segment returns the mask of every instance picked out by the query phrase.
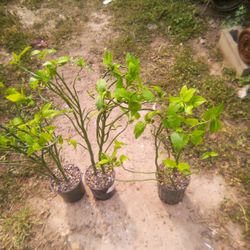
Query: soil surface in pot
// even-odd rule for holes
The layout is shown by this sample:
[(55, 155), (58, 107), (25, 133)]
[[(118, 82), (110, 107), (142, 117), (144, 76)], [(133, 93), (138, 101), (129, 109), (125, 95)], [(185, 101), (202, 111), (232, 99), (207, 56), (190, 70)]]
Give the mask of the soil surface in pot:
[(115, 177), (115, 172), (110, 168), (105, 168), (105, 172), (104, 174), (100, 168), (97, 169), (97, 171), (96, 176), (92, 167), (89, 167), (86, 172), (85, 175), (85, 179), (87, 184), (91, 189), (96, 190), (101, 190), (105, 189), (109, 187), (114, 183)]
[(72, 190), (77, 186), (81, 179), (81, 173), (79, 168), (72, 164), (69, 164), (64, 166), (65, 173), (68, 179), (68, 182), (64, 181), (62, 174), (61, 173), (57, 168), (54, 172), (54, 174), (61, 180), (63, 180), (58, 184), (54, 181), (56, 180), (52, 180), (52, 188), (57, 192), (67, 192)]
[[(160, 185), (164, 185), (168, 187), (169, 190), (181, 190), (185, 189), (188, 185), (190, 181), (190, 176), (182, 173), (177, 170), (178, 171), (171, 171), (173, 170), (166, 172), (161, 166), (161, 170), (158, 173), (157, 178), (159, 182)], [(174, 187), (171, 179), (172, 179), (175, 185)]]

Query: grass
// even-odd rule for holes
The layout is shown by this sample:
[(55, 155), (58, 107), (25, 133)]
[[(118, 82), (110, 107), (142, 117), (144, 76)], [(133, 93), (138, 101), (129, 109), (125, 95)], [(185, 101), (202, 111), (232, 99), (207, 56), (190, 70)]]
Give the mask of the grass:
[(33, 217), (32, 213), (30, 209), (26, 207), (23, 207), (13, 213), (11, 212), (1, 217), (2, 224), (0, 228), (0, 239), (2, 243), (2, 247), (9, 250), (14, 249), (27, 249), (28, 245), (26, 243), (27, 240), (32, 236), (33, 232), (32, 230), (36, 222), (35, 221)]
[(150, 0), (136, 0), (138, 1), (129, 0), (125, 1), (121, 0), (117, 0), (112, 3), (111, 9), (113, 16), (113, 26), (116, 31), (119, 31), (120, 35), (117, 39), (113, 39), (110, 47), (113, 48), (113, 52), (118, 56), (123, 55), (125, 51), (134, 53), (134, 54), (139, 55), (137, 48), (141, 46), (144, 46), (150, 42), (153, 36), (157, 35), (161, 35), (166, 37), (173, 42), (176, 43), (184, 42), (192, 38), (200, 36), (204, 31), (206, 26), (204, 20), (199, 16), (199, 12), (197, 7), (189, 1), (179, 0), (180, 1)]
[(4, 3), (0, 3), (0, 26), (1, 30), (0, 37), (0, 45), (8, 51), (11, 52), (15, 51), (17, 52), (21, 51), (24, 47), (28, 45), (32, 35), (27, 32), (27, 31), (23, 29), (17, 17), (9, 12), (5, 4)]

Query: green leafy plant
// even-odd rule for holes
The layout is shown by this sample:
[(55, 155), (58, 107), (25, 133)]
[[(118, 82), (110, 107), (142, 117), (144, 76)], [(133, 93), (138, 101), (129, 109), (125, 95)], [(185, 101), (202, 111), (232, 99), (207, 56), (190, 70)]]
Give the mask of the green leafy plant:
[[(221, 128), (221, 123), (219, 119), (223, 109), (223, 105), (221, 105), (207, 109), (203, 112), (198, 108), (207, 102), (206, 99), (199, 95), (196, 95), (197, 90), (194, 88), (189, 88), (183, 85), (178, 96), (173, 96), (167, 97), (163, 91), (158, 86), (157, 88), (159, 93), (158, 102), (160, 105), (159, 109), (150, 111), (145, 115), (144, 120), (137, 123), (134, 130), (135, 137), (137, 138), (142, 134), (144, 129), (150, 123), (153, 127), (153, 134), (155, 141), (155, 164), (162, 183), (169, 183), (176, 188), (175, 180), (173, 177), (175, 173), (180, 173), (184, 175), (190, 175), (190, 167), (188, 163), (182, 160), (182, 156), (185, 150), (190, 146), (198, 146), (202, 143), (205, 136), (209, 132), (213, 133), (217, 131)], [(167, 152), (168, 157), (159, 164), (159, 151), (162, 144)], [(217, 153), (213, 152), (208, 152), (202, 155), (203, 160), (212, 157), (217, 156)]]
[[(43, 105), (31, 115), (24, 109), (27, 105), (30, 109), (34, 102), (31, 96), (27, 96), (23, 91), (19, 91), (13, 88), (6, 90), (5, 98), (14, 103), (17, 116), (4, 124), (0, 124), (0, 147), (1, 151), (12, 152), (18, 153), (36, 163), (36, 169), (38, 173), (48, 176), (55, 180), (58, 184), (59, 181), (68, 181), (68, 179), (63, 168), (60, 157), (60, 150), (59, 145), (63, 143), (63, 139), (61, 135), (55, 135), (56, 126), (51, 126), (50, 121), (55, 117), (64, 113), (65, 113), (65, 110), (54, 110), (51, 103), (47, 103)], [(61, 180), (54, 174), (54, 168), (50, 166), (49, 161), (53, 159), (53, 163), (60, 172), (62, 176), (63, 180)]]
[[(88, 151), (92, 167), (96, 175), (99, 167), (105, 174), (105, 166), (112, 167), (121, 165), (126, 158), (125, 156), (117, 157), (117, 150), (123, 145), (116, 140), (125, 130), (130, 122), (140, 117), (140, 112), (143, 104), (154, 100), (154, 96), (147, 86), (142, 84), (140, 77), (140, 66), (139, 61), (131, 55), (127, 53), (126, 60), (126, 67), (113, 62), (112, 54), (106, 52), (103, 60), (106, 70), (102, 78), (96, 82), (96, 93), (88, 93), (96, 101), (96, 107), (88, 110), (82, 106), (76, 87), (76, 84), (83, 70), (88, 67), (83, 58), (74, 59), (67, 56), (60, 57), (52, 60), (46, 60), (47, 56), (55, 51), (54, 50), (32, 51), (32, 55), (43, 61), (42, 66), (39, 70), (33, 72), (22, 66), (21, 57), (30, 49), (28, 48), (19, 55), (13, 53), (13, 59), (11, 63), (16, 65), (26, 71), (31, 75), (29, 83), (34, 90), (47, 89), (62, 99), (67, 105), (71, 112), (70, 114), (66, 113), (65, 114), (73, 126), (77, 133), (81, 136), (83, 143), (79, 143), (82, 147)], [(79, 69), (76, 75), (71, 82), (66, 81), (61, 70), (62, 66), (72, 63)], [(98, 146), (97, 159), (88, 132), (89, 124), (95, 115), (96, 121), (96, 141)], [(110, 156), (108, 151), (114, 143), (114, 150)], [(23, 99), (19, 95), (18, 98)]]

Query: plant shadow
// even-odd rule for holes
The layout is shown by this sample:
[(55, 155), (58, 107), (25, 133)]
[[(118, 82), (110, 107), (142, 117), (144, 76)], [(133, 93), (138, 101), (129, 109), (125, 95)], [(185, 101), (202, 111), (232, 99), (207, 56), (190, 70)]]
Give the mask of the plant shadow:
[(103, 201), (94, 199), (90, 190), (87, 188), (86, 193), (81, 201), (71, 204), (66, 204), (66, 210), (65, 221), (68, 225), (67, 240), (68, 248), (71, 249), (101, 249), (101, 248), (108, 249), (128, 249), (128, 242), (133, 242), (136, 237), (136, 228), (132, 218), (128, 215), (125, 205), (121, 199), (119, 193), (116, 191), (111, 199)]
[(162, 202), (165, 208), (170, 220), (174, 226), (173, 230), (182, 235), (180, 240), (185, 249), (192, 249), (196, 250), (205, 249), (216, 249), (215, 245), (217, 245), (214, 240), (211, 229), (204, 223), (205, 221), (199, 214), (196, 204), (192, 202), (192, 198), (187, 194), (185, 194), (183, 201), (175, 205), (169, 205)]

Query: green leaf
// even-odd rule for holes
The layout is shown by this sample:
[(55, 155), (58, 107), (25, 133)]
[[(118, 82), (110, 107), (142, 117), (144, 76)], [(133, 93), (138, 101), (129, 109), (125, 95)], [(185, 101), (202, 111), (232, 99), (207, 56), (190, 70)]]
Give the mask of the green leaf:
[(115, 140), (117, 141), (115, 141), (114, 149), (116, 150), (121, 148), (121, 147), (126, 145), (126, 144), (120, 141)]
[(170, 115), (175, 115), (179, 110), (180, 112), (181, 106), (180, 104), (176, 102), (171, 102), (173, 103), (170, 103), (167, 109), (167, 113)]
[(185, 105), (185, 108), (184, 109), (186, 114), (191, 115), (192, 113), (192, 111), (194, 107), (191, 105)]
[(138, 112), (141, 108), (141, 104), (139, 102), (131, 101), (130, 101), (128, 105), (129, 110), (133, 113), (134, 113)]
[(177, 166), (176, 161), (175, 161), (171, 159), (165, 159), (167, 160), (163, 160), (164, 165), (169, 168), (175, 168)]
[[(58, 138), (58, 143), (62, 145), (63, 143), (63, 138), (60, 134), (57, 138)], [(53, 129), (53, 131), (54, 131), (54, 130)]]
[(20, 63), (20, 62), (22, 58), (31, 48), (31, 46), (27, 46), (29, 47), (25, 47), (19, 54), (13, 53), (12, 54), (12, 60), (8, 63), (15, 65), (21, 64)]
[(121, 155), (119, 159), (119, 160), (121, 164), (127, 160), (128, 160), (128, 157), (125, 155)]
[(194, 118), (188, 118), (184, 120), (185, 124), (186, 124), (192, 127), (198, 125), (199, 124), (199, 120)]
[(192, 88), (188, 89), (187, 86), (183, 86), (180, 92), (180, 97), (182, 98), (183, 102), (187, 102), (186, 103), (190, 101), (195, 93), (196, 91), (196, 89)]
[(74, 139), (70, 139), (69, 142), (75, 149), (77, 146), (77, 141)]
[(31, 52), (31, 56), (35, 56), (40, 54), (42, 52), (39, 50), (34, 50)]
[(201, 144), (203, 138), (204, 132), (203, 130), (194, 130), (191, 134), (191, 138), (190, 138), (192, 143), (195, 145), (197, 145)]
[(2, 147), (6, 147), (9, 140), (8, 139), (6, 136), (0, 135), (0, 149)]
[(29, 84), (32, 89), (36, 89), (39, 84), (39, 80), (33, 77), (31, 77), (29, 81)]
[(171, 96), (170, 98), (169, 96), (169, 102), (172, 103), (181, 103), (182, 101), (183, 100), (179, 97), (175, 97)]
[(96, 164), (99, 166), (104, 165), (110, 162), (110, 159), (103, 159)]
[(49, 82), (51, 80), (52, 76), (53, 76), (49, 70), (49, 69), (46, 68), (42, 70), (38, 70), (34, 73), (36, 73), (37, 80), (38, 79), (44, 82), (45, 83)]
[(59, 57), (56, 61), (58, 65), (63, 65), (70, 61), (70, 57), (68, 56), (61, 56), (63, 57)]
[(155, 116), (160, 112), (156, 110), (155, 111), (151, 111), (147, 113), (144, 117), (145, 121), (147, 122), (151, 122), (154, 116)]
[(85, 61), (82, 57), (80, 58), (76, 61), (76, 65), (82, 68), (86, 67), (86, 65), (87, 65)]
[(53, 136), (52, 135), (48, 133), (43, 132), (40, 134), (40, 138), (44, 140), (44, 142), (48, 142), (52, 140), (53, 138)]
[(116, 88), (114, 92), (114, 95), (115, 99), (119, 101), (122, 97), (123, 98), (127, 101), (130, 99), (130, 95), (128, 91), (124, 88)]
[(6, 96), (6, 99), (10, 100), (12, 102), (16, 102), (14, 103), (26, 100), (26, 96), (21, 93), (17, 92), (13, 94), (11, 94)]
[(223, 112), (224, 106), (225, 105), (221, 104), (220, 105), (213, 107), (209, 109), (204, 113), (203, 117), (206, 121), (215, 119), (219, 118), (222, 112)]
[(98, 110), (101, 110), (104, 106), (104, 102), (102, 98), (100, 97), (99, 97), (96, 102), (96, 106)]
[(178, 170), (183, 173), (188, 174), (190, 173), (190, 165), (184, 162), (180, 162), (177, 166)]
[(216, 131), (220, 130), (221, 126), (221, 122), (217, 119), (215, 119), (211, 121), (210, 124), (210, 129), (209, 127), (211, 133), (218, 132)]
[(104, 93), (106, 91), (107, 85), (106, 81), (103, 79), (101, 79), (97, 81), (96, 88), (97, 92), (100, 94)]
[(178, 115), (168, 115), (167, 118), (162, 121), (163, 124), (165, 128), (169, 128), (176, 129), (180, 127), (183, 121), (183, 117)]
[(34, 153), (35, 152), (40, 151), (42, 147), (36, 142), (32, 145), (32, 148), (30, 149), (32, 149), (29, 154), (30, 155)]
[(41, 114), (41, 118), (54, 118), (54, 117), (62, 114), (66, 112), (66, 110), (55, 110), (51, 109), (52, 104), (50, 103), (48, 103), (42, 106), (40, 114)]
[(10, 123), (15, 126), (17, 126), (21, 124), (23, 124), (23, 120), (19, 117), (14, 117), (16, 118), (12, 119)]
[(201, 159), (203, 160), (207, 159), (211, 157), (215, 157), (218, 156), (218, 153), (213, 151), (209, 151), (211, 152), (206, 152), (202, 154)]
[(113, 61), (113, 57), (111, 53), (112, 52), (106, 51), (105, 51), (103, 60), (103, 64), (107, 66), (111, 66)]
[(5, 88), (5, 86), (3, 82), (0, 82), (0, 89), (3, 88)]
[(136, 139), (143, 133), (146, 127), (146, 124), (144, 122), (140, 121), (135, 125), (134, 132), (134, 134)]
[(171, 141), (174, 148), (177, 152), (179, 152), (185, 147), (188, 142), (188, 137), (180, 133), (174, 132), (170, 135), (170, 137)]
[(154, 95), (149, 89), (145, 87), (142, 91), (142, 94), (146, 101), (154, 101), (155, 99)]
[(207, 102), (207, 100), (201, 96), (194, 96), (192, 99), (192, 106), (196, 108), (197, 107), (201, 105), (206, 102)]
[(127, 68), (127, 72), (125, 76), (128, 86), (129, 85), (134, 81), (137, 79), (138, 80), (140, 72), (140, 63), (138, 59), (131, 55), (132, 54), (127, 53), (126, 58)]
[(162, 97), (164, 94), (164, 92), (160, 86), (153, 86), (154, 91), (158, 94), (159, 97)]

